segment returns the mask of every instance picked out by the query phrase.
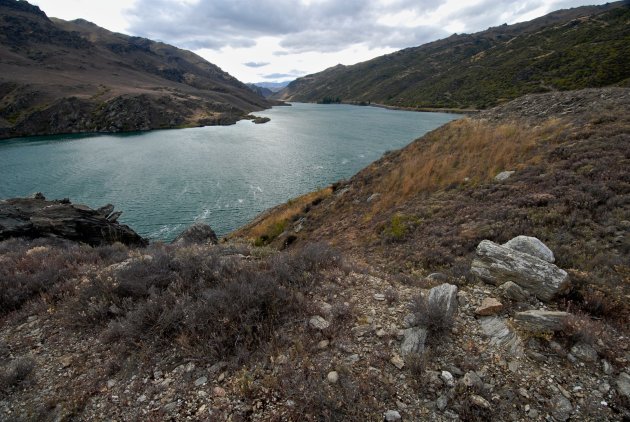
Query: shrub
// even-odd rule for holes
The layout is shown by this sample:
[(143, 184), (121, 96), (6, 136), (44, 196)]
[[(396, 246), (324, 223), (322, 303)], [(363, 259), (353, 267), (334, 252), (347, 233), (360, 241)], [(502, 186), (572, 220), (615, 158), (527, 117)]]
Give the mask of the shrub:
[(5, 391), (19, 384), (24, 381), (30, 376), (34, 369), (35, 363), (33, 359), (29, 357), (23, 357), (14, 360), (8, 364), (0, 374), (0, 391)]
[(413, 299), (410, 306), (411, 311), (414, 315), (419, 325), (425, 328), (432, 334), (431, 338), (449, 333), (454, 323), (454, 314), (448, 312), (448, 307), (444, 295), (438, 300), (430, 301), (427, 296), (420, 294)]

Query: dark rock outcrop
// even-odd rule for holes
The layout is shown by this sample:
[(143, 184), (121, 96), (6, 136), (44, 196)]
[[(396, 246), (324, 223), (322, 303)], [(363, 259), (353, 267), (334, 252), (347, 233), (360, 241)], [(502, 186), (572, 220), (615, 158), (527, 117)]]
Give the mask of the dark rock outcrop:
[(173, 240), (172, 244), (182, 244), (186, 245), (193, 244), (218, 244), (218, 239), (215, 233), (209, 225), (202, 223), (195, 223), (181, 233)]
[(47, 237), (57, 237), (86, 243), (94, 246), (118, 242), (132, 246), (145, 246), (148, 242), (127, 226), (116, 222), (121, 212), (113, 212), (113, 206), (109, 205), (95, 210), (81, 204), (73, 204), (68, 200), (46, 200), (43, 195), (37, 194), (30, 198), (20, 198), (0, 200), (0, 240), (15, 237), (26, 237), (30, 238)]

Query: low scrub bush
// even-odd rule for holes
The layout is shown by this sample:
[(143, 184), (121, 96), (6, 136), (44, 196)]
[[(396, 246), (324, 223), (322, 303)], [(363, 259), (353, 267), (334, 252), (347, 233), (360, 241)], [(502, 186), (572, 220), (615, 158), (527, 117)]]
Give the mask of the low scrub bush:
[(5, 391), (27, 380), (35, 368), (35, 363), (33, 359), (29, 357), (21, 357), (23, 358), (18, 358), (10, 362), (0, 373), (0, 391)]
[(122, 245), (115, 245), (99, 247), (92, 247), (72, 242), (55, 239), (38, 239), (34, 240), (12, 239), (0, 243), (0, 316), (21, 308), (23, 304), (33, 298), (42, 294), (46, 294), (48, 299), (55, 301), (65, 294), (67, 287), (65, 283), (78, 277), (82, 272), (84, 267), (92, 265), (106, 265), (126, 258), (128, 252), (126, 247)]
[[(436, 338), (449, 333), (454, 323), (454, 315), (448, 311), (449, 308), (444, 300), (429, 300), (426, 295), (420, 294), (413, 299), (410, 306), (411, 311), (414, 315), (418, 324), (426, 329), (432, 334), (430, 338)], [(445, 297), (440, 298), (445, 300)]]
[(142, 258), (138, 258), (113, 274), (103, 274), (84, 284), (74, 298), (66, 304), (66, 319), (70, 325), (103, 327), (103, 341), (118, 342), (137, 347), (154, 346), (177, 343), (187, 352), (241, 363), (250, 358), (252, 354), (263, 352), (265, 345), (274, 339), (279, 328), (300, 322), (306, 315), (307, 306), (301, 289), (322, 280), (324, 270), (340, 267), (342, 260), (340, 254), (325, 244), (308, 244), (298, 250), (266, 256), (255, 260), (225, 254), (224, 248), (216, 247), (211, 249), (157, 245), (146, 249)]

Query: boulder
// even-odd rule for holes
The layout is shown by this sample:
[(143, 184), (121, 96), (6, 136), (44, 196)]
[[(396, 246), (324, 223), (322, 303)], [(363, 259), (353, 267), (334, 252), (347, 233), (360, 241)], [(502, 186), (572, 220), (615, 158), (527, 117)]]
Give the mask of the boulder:
[(560, 311), (528, 310), (530, 311), (518, 312), (514, 315), (515, 321), (523, 328), (529, 331), (537, 333), (552, 332), (556, 332), (562, 330), (569, 315), (569, 313)]
[(127, 226), (107, 218), (112, 214), (113, 206), (107, 206), (108, 214), (104, 215), (103, 211), (95, 210), (81, 204), (72, 204), (69, 200), (51, 201), (44, 199), (43, 195), (38, 195), (31, 198), (20, 198), (0, 200), (0, 240), (15, 237), (35, 238), (48, 237), (62, 238), (85, 243), (95, 246), (117, 242), (132, 246), (145, 246), (148, 242)]
[(421, 354), (424, 352), (424, 348), (427, 335), (427, 331), (426, 329), (414, 327), (415, 328), (409, 328), (404, 330), (404, 337), (403, 341), (401, 345), (401, 353), (403, 357), (413, 353), (416, 354)]
[(430, 289), (428, 296), (428, 309), (442, 309), (445, 316), (450, 317), (455, 315), (458, 307), (457, 294), (458, 288), (454, 285), (445, 283)]
[(471, 272), (486, 282), (499, 286), (509, 280), (528, 290), (541, 300), (550, 301), (558, 294), (565, 292), (569, 285), (569, 278), (567, 273), (553, 264), (531, 255), (502, 246), (488, 240), (484, 240), (478, 245), (476, 253), (477, 257), (472, 261)]
[(581, 342), (574, 345), (571, 349), (571, 354), (578, 359), (585, 362), (596, 362), (598, 358), (598, 354), (596, 350), (590, 345), (586, 343), (581, 343)]
[(505, 247), (534, 256), (550, 263), (555, 263), (555, 258), (553, 252), (541, 241), (535, 237), (523, 236), (522, 235), (514, 238), (502, 245)]
[(209, 225), (202, 223), (195, 223), (186, 229), (175, 238), (172, 242), (174, 244), (188, 245), (195, 244), (201, 245), (202, 244), (212, 244), (214, 245), (218, 243), (218, 239), (215, 233)]

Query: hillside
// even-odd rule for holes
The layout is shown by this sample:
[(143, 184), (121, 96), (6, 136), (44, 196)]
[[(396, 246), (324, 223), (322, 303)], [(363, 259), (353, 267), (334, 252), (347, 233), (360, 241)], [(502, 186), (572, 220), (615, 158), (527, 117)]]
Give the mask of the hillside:
[(557, 11), (529, 22), (499, 26), (474, 34), (456, 34), (444, 39), (416, 47), (403, 50), (350, 66), (339, 65), (318, 73), (299, 78), (274, 97), (289, 101), (316, 102), (326, 98), (340, 98), (345, 102), (369, 102), (404, 107), (435, 108), (483, 109), (526, 94), (612, 85), (628, 85), (630, 76), (630, 7), (627, 2), (617, 2), (599, 6), (589, 6)]
[(24, 1), (0, 0), (0, 138), (29, 135), (84, 132), (112, 132), (233, 123), (249, 112), (270, 107), (271, 103), (253, 93), (243, 84), (216, 66), (190, 52), (162, 43), (142, 38), (113, 33), (84, 20), (66, 21), (48, 18), (39, 8)]
[[(396, 421), (400, 420), (623, 421), (630, 417), (630, 351), (629, 347), (630, 239), (630, 88), (607, 88), (525, 96), (502, 106), (446, 124), (399, 151), (390, 152), (353, 177), (270, 210), (219, 244), (209, 228), (197, 227), (180, 236), (181, 242), (135, 247), (97, 242), (90, 246), (54, 237), (7, 239), (0, 246), (0, 420), (122, 420)], [(113, 219), (110, 206), (99, 209), (97, 223)]]

